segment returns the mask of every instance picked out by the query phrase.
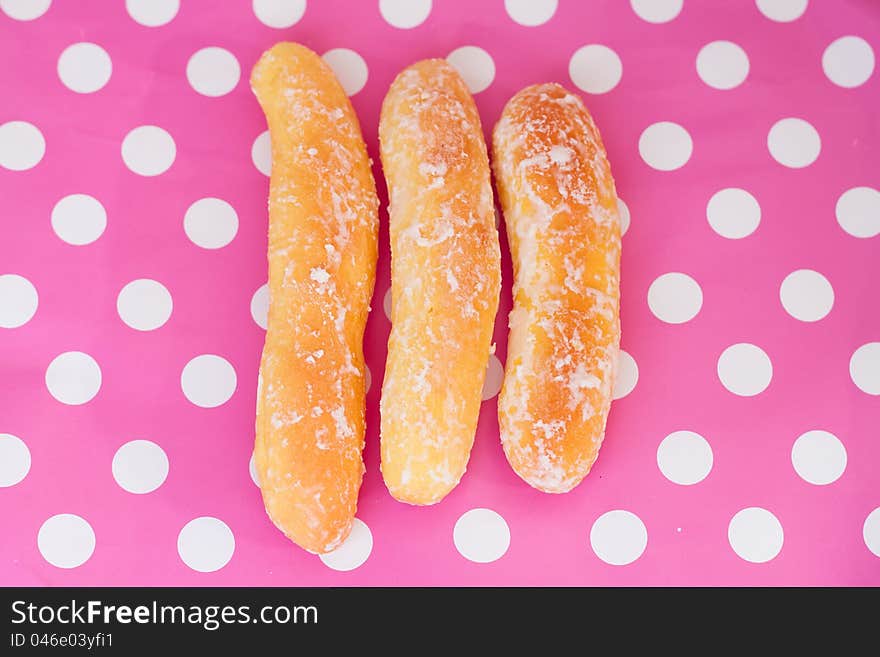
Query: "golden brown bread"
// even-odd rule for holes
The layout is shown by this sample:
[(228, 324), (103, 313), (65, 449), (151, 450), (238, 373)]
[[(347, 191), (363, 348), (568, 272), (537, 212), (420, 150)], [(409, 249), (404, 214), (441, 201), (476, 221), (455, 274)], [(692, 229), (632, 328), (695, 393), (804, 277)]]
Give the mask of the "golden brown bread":
[(413, 504), (434, 504), (450, 492), (465, 472), (475, 434), (500, 287), (500, 256), (486, 146), (477, 109), (466, 85), (453, 68), (443, 60), (425, 60), (404, 69), (392, 84), (383, 103), (380, 125), (381, 156), (390, 196), (390, 235), (392, 258), (392, 325), (381, 402), (381, 468), (387, 487), (396, 499)]
[(255, 463), (268, 516), (291, 540), (312, 553), (326, 553), (341, 543), (352, 529), (363, 472), (362, 452), (365, 426), (365, 385), (362, 340), (374, 284), (377, 249), (378, 202), (365, 146), (352, 106), (330, 68), (312, 51), (295, 43), (279, 43), (263, 55), (252, 71), (251, 85), (267, 117), (273, 147), (269, 205), (269, 279), (270, 301), (266, 339), (261, 362), (256, 425)]
[(620, 340), (619, 293), (620, 229), (615, 188), (601, 137), (581, 100), (557, 84), (544, 84), (523, 89), (508, 102), (493, 134), (493, 164), (514, 265), (514, 306), (509, 318), (510, 329), (504, 383), (499, 399), (499, 421), (504, 452), (516, 473), (533, 487), (556, 494), (570, 490), (586, 476), (599, 454), (611, 401)]

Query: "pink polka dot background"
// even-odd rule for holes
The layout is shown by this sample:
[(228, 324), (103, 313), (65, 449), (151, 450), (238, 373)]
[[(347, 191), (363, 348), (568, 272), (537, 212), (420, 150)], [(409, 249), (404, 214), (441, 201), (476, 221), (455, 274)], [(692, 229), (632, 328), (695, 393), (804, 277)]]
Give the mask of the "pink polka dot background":
[[(880, 585), (880, 303), (880, 143), (879, 8), (860, 0), (767, 0), (707, 3), (695, 0), (495, 1), (189, 0), (88, 2), (0, 0), (0, 369), (0, 584), (14, 585)], [(600, 458), (587, 480), (569, 495), (549, 496), (530, 489), (508, 468), (499, 443), (495, 398), (501, 368), (493, 361), (470, 466), (460, 486), (438, 506), (415, 509), (392, 500), (379, 475), (378, 405), (389, 322), (382, 309), (389, 276), (384, 180), (374, 167), (383, 202), (380, 259), (365, 349), (373, 383), (367, 398), (366, 473), (354, 533), (335, 553), (319, 558), (293, 547), (268, 521), (250, 470), (258, 363), (266, 311), (267, 138), (265, 121), (247, 85), (248, 72), (262, 51), (283, 39), (300, 40), (328, 58), (352, 98), (374, 161), (379, 105), (396, 72), (419, 58), (449, 56), (473, 90), (488, 132), (510, 95), (528, 84), (556, 80), (580, 92), (600, 126), (618, 186), (623, 222), (621, 373)], [(503, 363), (512, 270), (504, 241), (504, 285), (495, 336)]]

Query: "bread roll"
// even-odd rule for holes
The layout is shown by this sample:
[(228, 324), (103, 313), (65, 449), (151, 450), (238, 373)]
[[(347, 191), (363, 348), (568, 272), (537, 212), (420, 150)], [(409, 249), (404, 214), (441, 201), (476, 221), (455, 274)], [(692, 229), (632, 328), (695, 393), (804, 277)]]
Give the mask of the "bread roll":
[(399, 501), (422, 505), (437, 503), (456, 486), (466, 469), (475, 434), (500, 287), (500, 256), (486, 146), (477, 109), (466, 85), (453, 68), (441, 59), (418, 62), (397, 75), (383, 103), (380, 124), (381, 156), (390, 196), (390, 236), (392, 259), (392, 323), (381, 403), (381, 470), (390, 493)]
[(508, 102), (493, 134), (493, 164), (514, 265), (514, 306), (509, 318), (510, 329), (504, 383), (499, 399), (499, 423), (504, 451), (515, 472), (534, 488), (551, 493), (563, 493), (573, 488), (587, 475), (599, 453), (611, 401), (620, 340), (619, 299), (620, 228), (615, 187), (600, 135), (582, 101), (557, 84), (545, 84), (525, 88)]
[(311, 50), (295, 43), (279, 43), (264, 54), (252, 70), (251, 85), (267, 117), (272, 143), (268, 248), (270, 301), (266, 339), (261, 361), (256, 424), (255, 463), (268, 516), (291, 540), (312, 553), (326, 553), (340, 544), (351, 531), (364, 469), (362, 459), (365, 425), (365, 378), (362, 341), (374, 285), (377, 254), (378, 202), (365, 145), (352, 106), (329, 66)]

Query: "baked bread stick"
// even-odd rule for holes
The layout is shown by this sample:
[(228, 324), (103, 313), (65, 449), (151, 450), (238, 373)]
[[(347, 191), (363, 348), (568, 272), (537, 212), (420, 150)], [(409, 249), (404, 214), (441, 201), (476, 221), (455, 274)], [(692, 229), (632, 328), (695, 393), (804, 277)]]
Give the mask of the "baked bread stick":
[(381, 403), (381, 469), (390, 494), (400, 501), (423, 506), (438, 502), (456, 486), (466, 469), (475, 434), (500, 288), (500, 255), (486, 146), (477, 109), (467, 87), (456, 71), (442, 59), (417, 62), (399, 74), (388, 91), (382, 107), (380, 129), (381, 157), (390, 196), (390, 236), (392, 259), (392, 323)]
[(378, 201), (367, 152), (353, 108), (331, 69), (313, 51), (294, 43), (279, 43), (264, 54), (252, 70), (251, 85), (268, 120), (272, 146), (268, 252), (270, 301), (266, 339), (261, 361), (256, 422), (255, 461), (266, 510), (273, 523), (296, 544), (313, 553), (326, 553), (340, 544), (351, 531), (364, 469), (362, 458), (365, 427), (365, 380), (362, 341), (374, 285), (377, 254)]
[(499, 424), (504, 451), (515, 472), (530, 485), (547, 493), (567, 493), (587, 475), (597, 457), (603, 438), (612, 396), (620, 340), (619, 297), (620, 229), (615, 188), (601, 137), (581, 99), (557, 84), (544, 84), (526, 88), (514, 96), (506, 106), (493, 134), (493, 164), (514, 265), (514, 305), (509, 317), (509, 334), (504, 383), (499, 398)]

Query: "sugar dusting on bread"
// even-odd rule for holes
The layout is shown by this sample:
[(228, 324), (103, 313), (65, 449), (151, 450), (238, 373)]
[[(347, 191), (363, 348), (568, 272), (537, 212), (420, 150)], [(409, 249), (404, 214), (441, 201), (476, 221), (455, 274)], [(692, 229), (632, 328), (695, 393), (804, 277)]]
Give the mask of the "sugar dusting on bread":
[(599, 452), (610, 405), (619, 345), (619, 282), (620, 230), (614, 184), (599, 133), (581, 100), (558, 85), (546, 84), (526, 88), (509, 101), (493, 134), (493, 161), (514, 263), (514, 307), (509, 318), (510, 334), (504, 386), (499, 397), (499, 419), (505, 452), (516, 472), (531, 485), (547, 492), (564, 492), (576, 486), (589, 471)]
[(289, 537), (310, 552), (326, 553), (340, 544), (351, 531), (363, 472), (361, 456), (364, 439), (364, 371), (362, 339), (374, 283), (377, 246), (378, 204), (369, 162), (357, 119), (345, 94), (329, 67), (314, 53), (299, 44), (281, 43), (265, 53), (255, 67), (250, 82), (267, 117), (272, 141), (272, 167), (269, 198), (269, 281), (270, 299), (267, 334), (260, 370), (255, 461), (269, 518)]
[(487, 153), (477, 108), (459, 75), (443, 60), (425, 60), (405, 69), (394, 81), (383, 104), (380, 132), (382, 162), (389, 185), (392, 262), (392, 329), (382, 395), (382, 471), (390, 491), (397, 499), (418, 505), (438, 502), (457, 484), (465, 470), (475, 432), (500, 285), (500, 258)]

